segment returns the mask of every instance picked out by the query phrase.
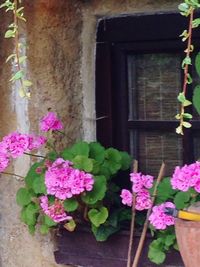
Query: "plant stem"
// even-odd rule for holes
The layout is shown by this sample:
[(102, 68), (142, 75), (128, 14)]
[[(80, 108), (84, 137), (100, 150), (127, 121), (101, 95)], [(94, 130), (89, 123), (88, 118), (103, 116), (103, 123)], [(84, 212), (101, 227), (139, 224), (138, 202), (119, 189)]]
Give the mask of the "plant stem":
[[(128, 249), (127, 266), (127, 267), (131, 267), (131, 257), (133, 242), (133, 238), (135, 222), (135, 207), (136, 199), (136, 195), (133, 191), (132, 211), (131, 223), (130, 230), (129, 245)], [(136, 173), (138, 172), (138, 161), (136, 160), (134, 160), (133, 167), (133, 172)]]
[[(190, 58), (191, 49), (192, 33), (192, 25), (194, 13), (194, 8), (191, 8), (189, 23), (188, 30), (188, 37), (186, 53), (186, 57), (189, 58)], [(189, 69), (189, 65), (187, 64), (185, 64), (184, 69), (184, 74), (183, 87), (182, 92), (186, 97), (187, 89)], [(180, 119), (180, 124), (182, 127), (184, 119), (183, 116), (183, 115), (185, 111), (184, 103), (181, 104)]]
[(24, 178), (22, 179), (26, 178), (20, 175), (18, 175), (14, 173), (4, 172), (0, 172), (3, 174), (15, 176), (20, 178)]
[(137, 267), (138, 265), (139, 260), (143, 247), (149, 222), (149, 217), (151, 213), (152, 209), (153, 206), (155, 201), (157, 192), (157, 188), (164, 174), (165, 164), (164, 162), (163, 162), (160, 169), (155, 185), (152, 198), (151, 197), (152, 204), (151, 208), (148, 209), (145, 222), (143, 228), (143, 229), (138, 246), (136, 252), (133, 263), (132, 267)]
[(39, 155), (33, 154), (26, 152), (23, 153), (26, 155), (32, 156), (36, 157), (46, 159), (47, 157)]

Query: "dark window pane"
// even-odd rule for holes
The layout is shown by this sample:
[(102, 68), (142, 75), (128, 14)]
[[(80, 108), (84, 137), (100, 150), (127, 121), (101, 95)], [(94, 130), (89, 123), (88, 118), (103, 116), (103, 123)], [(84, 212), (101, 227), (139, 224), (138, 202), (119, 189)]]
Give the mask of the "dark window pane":
[(173, 120), (175, 115), (179, 112), (179, 105), (177, 101), (177, 96), (181, 88), (181, 73), (180, 69), (181, 61), (179, 54), (173, 54), (163, 53), (161, 54), (151, 54), (129, 55), (128, 58), (128, 77), (129, 99), (129, 120), (139, 119), (140, 120)]
[[(138, 132), (131, 129), (130, 134), (130, 143), (131, 153), (139, 162), (139, 167), (142, 172), (154, 175), (157, 175), (162, 162), (165, 161), (166, 165), (166, 171), (165, 175), (171, 175), (173, 171), (175, 166), (182, 165), (182, 153), (183, 155), (182, 146), (182, 138), (174, 133), (170, 133), (150, 132), (140, 131)], [(136, 148), (138, 145), (139, 149), (137, 151)]]

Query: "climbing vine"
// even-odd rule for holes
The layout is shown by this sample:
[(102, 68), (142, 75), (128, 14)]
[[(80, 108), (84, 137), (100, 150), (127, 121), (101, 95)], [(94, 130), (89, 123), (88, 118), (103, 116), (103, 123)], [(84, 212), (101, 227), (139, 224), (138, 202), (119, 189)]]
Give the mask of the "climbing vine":
[[(199, 0), (186, 0), (178, 6), (181, 14), (182, 15), (189, 18), (188, 30), (185, 29), (180, 36), (183, 42), (187, 41), (187, 45), (185, 51), (185, 57), (182, 62), (182, 66), (184, 74), (184, 77), (182, 90), (179, 94), (177, 98), (181, 104), (180, 111), (176, 116), (179, 121), (179, 125), (176, 129), (177, 134), (184, 134), (183, 128), (189, 128), (193, 125), (187, 121), (193, 118), (192, 114), (185, 112), (185, 108), (193, 104), (199, 114), (200, 114), (200, 87), (199, 85), (195, 87), (193, 95), (193, 102), (189, 101), (186, 96), (187, 94), (188, 85), (192, 83), (193, 80), (189, 71), (190, 69), (190, 65), (192, 65), (191, 53), (194, 51), (194, 47), (192, 43), (192, 35), (193, 29), (198, 27), (200, 24), (200, 18), (194, 19), (194, 12), (200, 7)], [(198, 53), (195, 60), (195, 65), (197, 73), (200, 77), (200, 53)]]
[(13, 22), (8, 25), (8, 29), (5, 33), (5, 38), (13, 38), (14, 40), (14, 52), (9, 55), (6, 60), (7, 63), (11, 61), (12, 62), (14, 67), (14, 71), (10, 79), (10, 82), (15, 83), (13, 82), (19, 81), (20, 85), (19, 90), (19, 95), (22, 97), (30, 97), (30, 87), (32, 86), (32, 82), (30, 80), (26, 79), (26, 72), (24, 67), (23, 67), (27, 57), (23, 52), (26, 44), (20, 41), (19, 32), (19, 25), (20, 21), (22, 22), (26, 22), (26, 20), (24, 16), (24, 7), (20, 4), (22, 4), (22, 0), (13, 0), (15, 1), (6, 0), (1, 6), (0, 4), (0, 8), (5, 8), (6, 13), (7, 12), (11, 12), (13, 15)]

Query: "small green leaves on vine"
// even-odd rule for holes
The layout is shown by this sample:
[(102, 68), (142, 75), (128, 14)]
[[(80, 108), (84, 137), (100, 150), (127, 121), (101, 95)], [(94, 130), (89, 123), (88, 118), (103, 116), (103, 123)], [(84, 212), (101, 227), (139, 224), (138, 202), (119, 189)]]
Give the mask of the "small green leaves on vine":
[(0, 8), (5, 8), (6, 13), (8, 11), (12, 12), (14, 17), (14, 21), (10, 24), (9, 23), (8, 29), (5, 34), (5, 38), (14, 38), (15, 40), (15, 53), (12, 54), (7, 57), (6, 62), (13, 61), (15, 68), (15, 72), (10, 79), (11, 83), (12, 82), (20, 81), (19, 95), (22, 97), (30, 97), (30, 86), (33, 86), (32, 85), (31, 81), (27, 80), (25, 77), (25, 71), (23, 68), (22, 64), (26, 61), (27, 57), (23, 55), (23, 51), (22, 47), (25, 45), (19, 42), (19, 20), (26, 22), (26, 20), (24, 16), (24, 8), (23, 6), (19, 7), (18, 6), (21, 2), (21, 0), (17, 0), (9, 1), (11, 0), (6, 0), (1, 6), (0, 4)]

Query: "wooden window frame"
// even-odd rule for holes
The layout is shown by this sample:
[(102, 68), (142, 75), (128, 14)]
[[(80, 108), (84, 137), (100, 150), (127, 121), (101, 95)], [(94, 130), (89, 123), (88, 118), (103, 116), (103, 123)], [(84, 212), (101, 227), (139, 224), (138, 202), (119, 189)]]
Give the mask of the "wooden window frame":
[[(128, 115), (127, 90), (123, 90), (124, 86), (127, 86), (126, 70), (127, 66), (126, 61), (126, 55), (129, 53), (151, 53), (184, 51), (186, 45), (181, 40), (179, 36), (182, 31), (187, 27), (187, 19), (183, 17), (178, 13), (168, 13), (144, 14), (138, 14), (133, 16), (127, 15), (120, 17), (107, 18), (100, 20), (97, 31), (96, 56), (96, 102), (97, 124), (97, 140), (107, 147), (112, 146), (129, 152), (129, 146), (128, 129), (135, 129), (150, 131), (155, 129), (160, 131), (173, 132), (178, 124), (176, 120), (168, 121), (140, 121), (136, 120), (128, 121)], [(183, 163), (189, 163), (194, 161), (193, 150), (193, 132), (200, 129), (200, 121), (192, 121), (192, 128), (186, 130), (183, 139)], [(196, 29), (193, 34), (193, 41), (195, 48), (199, 47), (200, 35), (200, 30)], [(188, 90), (188, 98), (192, 95), (191, 90)]]

